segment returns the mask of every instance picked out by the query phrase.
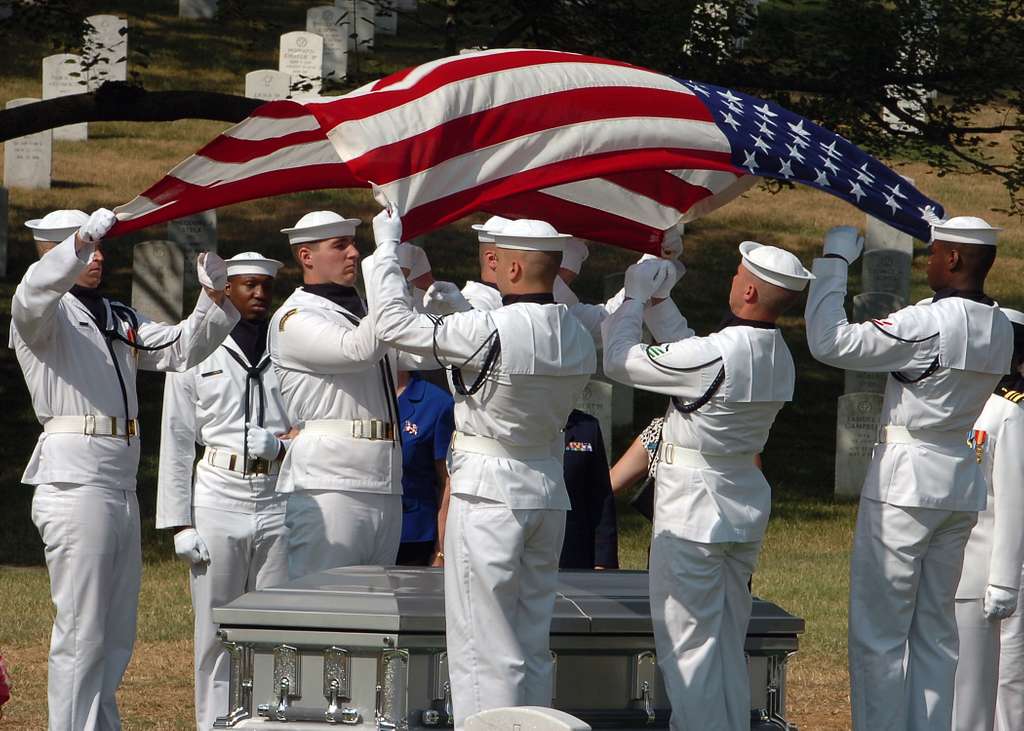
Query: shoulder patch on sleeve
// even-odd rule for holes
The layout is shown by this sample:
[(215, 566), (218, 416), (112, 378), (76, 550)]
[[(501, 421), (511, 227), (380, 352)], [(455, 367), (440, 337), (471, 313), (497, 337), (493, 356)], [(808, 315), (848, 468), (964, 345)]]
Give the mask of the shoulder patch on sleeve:
[(1012, 389), (1002, 387), (997, 390), (998, 395), (1016, 404), (1020, 404), (1024, 399), (1024, 392)]
[(657, 345), (648, 345), (645, 351), (648, 358), (654, 365), (667, 371), (686, 372), (698, 370), (723, 360), (720, 355), (702, 363), (692, 356), (688, 358), (683, 351), (670, 349), (671, 343)]
[(883, 318), (871, 319), (870, 323), (882, 334), (896, 341), (907, 343), (915, 343), (924, 342), (938, 337), (939, 332), (935, 325), (932, 313), (911, 305)]
[(279, 321), (278, 326), (278, 331), (281, 332), (285, 331), (285, 326), (288, 319), (297, 313), (300, 310), (297, 308), (293, 308), (284, 314)]

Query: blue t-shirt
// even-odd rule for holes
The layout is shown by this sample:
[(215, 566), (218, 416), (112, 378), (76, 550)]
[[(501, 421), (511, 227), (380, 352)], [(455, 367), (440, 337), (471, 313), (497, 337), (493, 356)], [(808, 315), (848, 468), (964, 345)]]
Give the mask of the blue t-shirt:
[(403, 522), (401, 539), (403, 543), (432, 541), (437, 539), (437, 514), (442, 485), (439, 484), (435, 463), (446, 458), (454, 429), (453, 398), (448, 392), (413, 373), (410, 381), (398, 399), (403, 455)]

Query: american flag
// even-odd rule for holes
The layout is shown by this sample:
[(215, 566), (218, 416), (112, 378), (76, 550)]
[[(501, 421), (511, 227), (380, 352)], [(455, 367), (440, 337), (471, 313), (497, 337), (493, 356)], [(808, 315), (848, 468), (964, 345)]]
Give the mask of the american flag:
[(198, 151), (131, 202), (118, 208), (117, 234), (230, 203), (304, 190), (377, 186), (402, 214), (404, 231), (410, 239), (475, 212), (544, 219), (565, 233), (656, 254), (664, 231), (677, 223), (694, 220), (731, 201), (763, 177), (802, 182), (838, 196), (903, 231), (927, 240), (931, 216), (943, 216), (943, 209), (893, 171), (840, 136), (770, 102), (720, 87), (676, 78), (620, 62), (551, 50), (505, 49), (448, 57), (405, 70), (340, 96), (269, 102)]

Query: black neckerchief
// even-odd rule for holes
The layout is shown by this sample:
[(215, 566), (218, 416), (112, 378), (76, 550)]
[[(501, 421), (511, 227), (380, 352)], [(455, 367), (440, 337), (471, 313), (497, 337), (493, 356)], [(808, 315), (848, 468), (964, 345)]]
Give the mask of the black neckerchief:
[(497, 284), (493, 282), (480, 282), (478, 283), (488, 287), (489, 287), (497, 291), (498, 289)]
[(325, 283), (321, 284), (304, 284), (302, 290), (324, 298), (344, 308), (359, 318), (365, 317), (366, 313), (365, 307), (355, 288), (334, 283)]
[(747, 326), (762, 329), (778, 329), (777, 324), (769, 322), (744, 319), (730, 312), (724, 318), (717, 329), (718, 331), (728, 327), (739, 326)]
[(102, 331), (105, 327), (107, 318), (107, 313), (103, 295), (98, 288), (89, 288), (76, 284), (69, 290), (89, 312)]
[(553, 294), (549, 292), (544, 293), (512, 294), (502, 296), (502, 302), (503, 306), (520, 303), (554, 304), (555, 302)]
[(266, 350), (266, 338), (269, 320), (246, 320), (239, 321), (230, 334), (231, 337), (248, 360), (251, 365), (257, 365), (262, 358)]
[(935, 292), (932, 298), (933, 302), (950, 297), (959, 297), (990, 306), (994, 306), (996, 302), (980, 291), (960, 290), (953, 288), (944, 288)]

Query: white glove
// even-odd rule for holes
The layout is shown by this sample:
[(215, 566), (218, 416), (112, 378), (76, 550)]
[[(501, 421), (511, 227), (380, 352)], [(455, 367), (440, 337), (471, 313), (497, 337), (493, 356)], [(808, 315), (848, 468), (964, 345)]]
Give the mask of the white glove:
[(473, 309), (471, 304), (462, 294), (458, 287), (454, 283), (443, 281), (434, 281), (426, 291), (423, 297), (423, 306), (426, 311), (445, 315), (455, 312), (464, 312)]
[(854, 226), (839, 226), (831, 228), (826, 234), (824, 244), (824, 254), (834, 254), (841, 257), (851, 264), (860, 256), (864, 245), (864, 238)]
[(215, 253), (209, 252), (201, 252), (197, 258), (197, 273), (198, 281), (204, 288), (215, 291), (223, 291), (226, 285), (227, 269), (224, 260)]
[(682, 236), (677, 225), (665, 231), (661, 248), (661, 253), (663, 258), (677, 259), (681, 257), (683, 252), (683, 243)]
[(390, 212), (386, 209), (381, 210), (372, 220), (372, 224), (376, 246), (379, 246), (386, 242), (400, 243), (402, 238), (402, 225), (400, 217), (396, 209), (392, 208)]
[(987, 585), (983, 603), (985, 616), (989, 619), (1004, 619), (1012, 615), (1017, 608), (1018, 596), (1018, 591), (994, 585)]
[(589, 250), (586, 244), (580, 240), (575, 238), (571, 238), (566, 241), (562, 256), (561, 267), (573, 272), (578, 275), (582, 269), (582, 265), (589, 255)]
[(281, 440), (270, 431), (257, 425), (250, 425), (247, 430), (247, 444), (250, 455), (270, 461), (276, 460), (280, 452), (282, 445)]
[(410, 270), (407, 279), (412, 280), (417, 279), (427, 273), (431, 272), (431, 266), (426, 253), (421, 247), (408, 243), (403, 243), (398, 246), (397, 251), (398, 259), (400, 268)]
[(113, 227), (117, 223), (117, 219), (114, 213), (108, 209), (100, 208), (92, 213), (86, 223), (81, 226), (78, 232), (79, 236), (84, 243), (89, 243), (94, 244), (100, 241)]
[(624, 288), (626, 298), (633, 299), (645, 303), (650, 300), (654, 293), (659, 290), (672, 275), (673, 267), (667, 260), (658, 259), (638, 262), (632, 265), (626, 270)]
[(210, 562), (210, 555), (207, 546), (197, 531), (193, 528), (185, 528), (174, 535), (174, 546), (176, 555), (181, 559), (192, 565)]
[(645, 254), (640, 258), (639, 262), (654, 261), (668, 261), (672, 266), (672, 270), (671, 274), (665, 282), (658, 290), (653, 293), (652, 298), (662, 299), (666, 299), (670, 297), (671, 291), (686, 272), (685, 264), (677, 259), (662, 259), (651, 254)]

